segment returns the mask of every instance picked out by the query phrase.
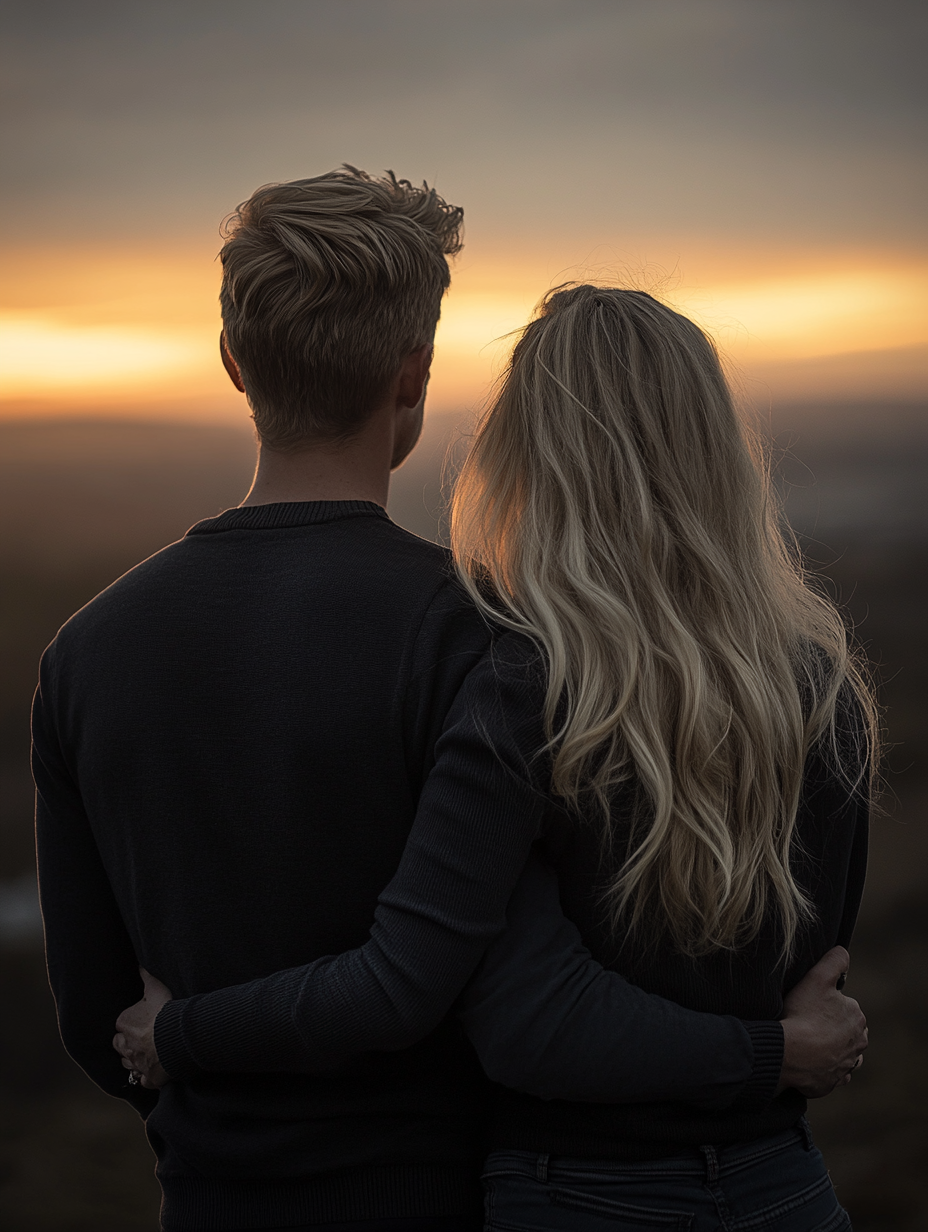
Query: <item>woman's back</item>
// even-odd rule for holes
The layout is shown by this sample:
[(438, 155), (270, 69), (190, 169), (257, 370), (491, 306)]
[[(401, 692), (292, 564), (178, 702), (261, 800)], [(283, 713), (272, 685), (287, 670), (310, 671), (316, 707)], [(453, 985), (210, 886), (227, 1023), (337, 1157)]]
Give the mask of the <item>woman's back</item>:
[[(875, 718), (873, 704), (836, 609), (810, 585), (779, 519), (762, 457), (740, 422), (713, 344), (693, 323), (642, 292), (575, 285), (550, 293), (516, 345), (497, 398), (481, 425), (455, 494), (451, 536), (460, 573), (479, 607), (536, 647), (509, 655), (501, 671), (526, 673), (535, 681), (535, 710), (543, 716), (542, 751), (524, 748), (524, 765), (551, 797), (543, 843), (558, 872), (564, 909), (597, 960), (646, 990), (693, 1009), (762, 1021), (780, 1017), (784, 995), (830, 947), (849, 942), (863, 887)], [(485, 1179), (490, 1227), (599, 1228), (607, 1215), (614, 1226), (749, 1227), (822, 1232), (848, 1227), (802, 1118), (806, 1100), (790, 1088), (772, 1099), (751, 1088), (726, 1108), (679, 1103), (599, 1104), (543, 1100), (499, 1089)], [(530, 727), (530, 715), (508, 714), (511, 732)]]

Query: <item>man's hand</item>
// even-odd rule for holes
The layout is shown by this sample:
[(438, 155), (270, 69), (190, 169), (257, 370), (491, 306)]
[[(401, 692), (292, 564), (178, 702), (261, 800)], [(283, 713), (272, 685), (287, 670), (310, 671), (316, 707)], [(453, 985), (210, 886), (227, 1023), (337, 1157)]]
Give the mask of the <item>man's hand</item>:
[(862, 1062), (868, 1039), (866, 1020), (857, 1002), (840, 992), (849, 964), (849, 955), (842, 947), (835, 947), (824, 956), (791, 991), (785, 999), (782, 1023), (785, 1040), (784, 1060), (778, 1092), (793, 1087), (810, 1099), (828, 1095), (836, 1086), (848, 1083), (852, 1073)]
[(159, 1062), (154, 1042), (154, 1025), (158, 1012), (172, 997), (171, 990), (141, 967), (140, 972), (144, 982), (144, 994), (141, 1000), (122, 1012), (116, 1022), (117, 1033), (113, 1040), (113, 1047), (123, 1057), (122, 1065), (137, 1076), (135, 1080), (148, 1089), (158, 1089), (171, 1079)]

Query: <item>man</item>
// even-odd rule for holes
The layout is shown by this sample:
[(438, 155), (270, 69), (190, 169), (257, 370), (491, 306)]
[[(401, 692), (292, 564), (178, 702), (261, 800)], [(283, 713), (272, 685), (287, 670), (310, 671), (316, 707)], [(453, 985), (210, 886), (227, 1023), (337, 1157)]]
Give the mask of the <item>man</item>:
[[(242, 505), (204, 523), (115, 583), (67, 623), (43, 659), (34, 723), (38, 847), (50, 975), (66, 1047), (95, 1081), (145, 1114), (164, 1195), (163, 1224), (171, 1229), (474, 1227), (485, 1080), (458, 1018), (445, 1017), (421, 1039), (397, 1041), (390, 1052), (344, 1046), (315, 1063), (289, 1051), (299, 1043), (286, 1007), (270, 1025), (256, 1015), (213, 1012), (204, 1029), (183, 1014), (168, 1015), (161, 1041), (174, 1058), (160, 1093), (133, 1084), (109, 1043), (117, 1014), (138, 997), (138, 963), (163, 980), (180, 1004), (357, 947), (368, 937), (379, 895), (397, 869), (445, 720), (468, 674), (486, 653), (492, 636), (457, 587), (445, 552), (395, 527), (384, 514), (390, 474), (417, 441), (436, 321), (449, 279), (446, 257), (459, 249), (461, 213), (427, 188), (346, 170), (257, 191), (239, 211), (223, 251), (223, 361), (252, 408), (260, 445), (256, 481)], [(787, 1023), (785, 1060), (781, 1028), (689, 1013), (653, 997), (635, 1003), (658, 1086), (662, 1066), (696, 1072), (676, 1098), (767, 1098), (782, 1080), (831, 1087), (842, 1073), (849, 1036), (862, 1047), (861, 1017), (831, 987), (846, 957), (841, 951), (802, 995)], [(612, 1012), (619, 1027), (628, 989), (573, 947), (536, 868), (514, 897), (509, 928), (486, 960), (502, 1030), (509, 1018), (504, 995), (525, 969), (587, 971), (596, 1014)], [(216, 1044), (252, 1058), (233, 1073), (197, 1060)], [(473, 962), (494, 938), (476, 937)], [(458, 989), (443, 989), (439, 1019)]]

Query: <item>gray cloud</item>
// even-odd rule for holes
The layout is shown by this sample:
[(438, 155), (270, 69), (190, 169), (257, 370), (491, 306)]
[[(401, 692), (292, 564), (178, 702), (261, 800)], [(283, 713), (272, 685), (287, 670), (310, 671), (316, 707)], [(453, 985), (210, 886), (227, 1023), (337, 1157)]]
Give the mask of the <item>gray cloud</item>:
[(772, 228), (801, 238), (912, 243), (922, 228), (925, 5), (898, 0), (492, 0), (247, 0), (143, 3), (33, 2), (5, 4), (7, 233), (66, 238), (72, 228), (104, 234), (196, 230), (214, 221), (259, 182), (317, 172), (345, 160), (431, 180), (466, 205), (472, 224), (515, 233), (569, 225), (608, 238), (609, 228), (659, 228), (756, 237)]

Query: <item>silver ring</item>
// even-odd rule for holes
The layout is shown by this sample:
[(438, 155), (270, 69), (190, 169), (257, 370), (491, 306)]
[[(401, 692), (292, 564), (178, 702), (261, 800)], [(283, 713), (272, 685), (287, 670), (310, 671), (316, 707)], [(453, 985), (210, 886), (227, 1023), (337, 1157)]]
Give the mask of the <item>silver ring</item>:
[(130, 1070), (128, 1077), (128, 1081), (131, 1086), (139, 1085), (141, 1077), (138, 1071)]

